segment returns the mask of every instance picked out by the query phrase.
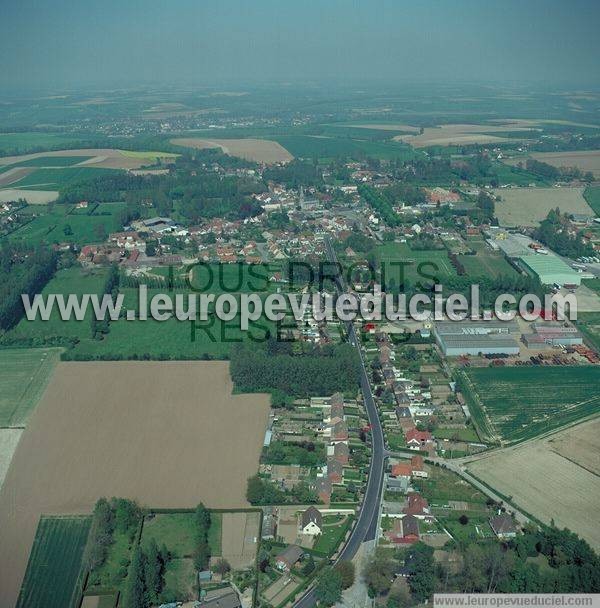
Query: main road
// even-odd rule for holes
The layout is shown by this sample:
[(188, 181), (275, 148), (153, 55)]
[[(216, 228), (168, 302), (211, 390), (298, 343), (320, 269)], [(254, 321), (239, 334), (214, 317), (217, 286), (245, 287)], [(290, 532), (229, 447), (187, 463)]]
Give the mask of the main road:
[[(359, 340), (352, 322), (346, 322), (346, 328), (349, 342), (356, 348), (360, 361), (360, 383), (365, 407), (371, 429), (371, 458), (368, 478), (365, 492), (357, 519), (348, 539), (339, 554), (336, 561), (350, 560), (354, 557), (362, 543), (376, 538), (382, 490), (386, 454), (383, 433), (378, 413), (372, 393), (367, 369)], [(295, 604), (295, 608), (309, 608), (316, 605), (314, 589), (310, 589)], [(337, 271), (335, 280), (338, 295), (348, 292), (342, 272)], [(338, 264), (337, 256), (328, 238), (325, 243), (328, 261), (334, 264)]]

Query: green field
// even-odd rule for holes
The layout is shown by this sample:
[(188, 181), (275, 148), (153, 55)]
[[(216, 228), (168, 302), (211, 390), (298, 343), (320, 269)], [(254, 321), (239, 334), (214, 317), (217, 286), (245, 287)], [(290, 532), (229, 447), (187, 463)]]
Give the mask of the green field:
[(460, 386), (468, 403), (471, 415), (484, 441), (506, 445), (529, 439), (576, 421), (600, 411), (600, 366), (526, 366), (521, 367), (482, 368), (459, 371)]
[(35, 132), (24, 132), (20, 133), (0, 133), (0, 155), (4, 156), (22, 154), (30, 152), (37, 152), (41, 149), (59, 149), (62, 145), (71, 146), (82, 138), (76, 135)]
[[(33, 244), (42, 241), (50, 243), (73, 243), (81, 246), (86, 244), (102, 242), (105, 236), (122, 228), (117, 214), (125, 207), (121, 203), (107, 204), (100, 205), (91, 216), (78, 210), (68, 213), (70, 208), (65, 205), (55, 205), (51, 208), (43, 207), (39, 210), (35, 209), (38, 214), (33, 220), (14, 231), (8, 237), (9, 241)], [(102, 226), (104, 233), (100, 232)]]
[(497, 252), (493, 252), (487, 248), (484, 241), (479, 239), (468, 239), (467, 244), (477, 253), (474, 255), (461, 255), (457, 256), (459, 261), (464, 267), (467, 275), (471, 277), (486, 276), (484, 277), (516, 276), (516, 270), (508, 263), (503, 254)]
[(386, 283), (392, 281), (398, 286), (402, 284), (403, 275), (412, 286), (420, 282), (424, 284), (430, 283), (432, 275), (441, 283), (447, 276), (455, 276), (456, 272), (449, 259), (446, 250), (412, 250), (407, 243), (387, 243), (376, 247), (376, 255), (386, 275)]
[(25, 187), (30, 189), (45, 190), (58, 190), (71, 185), (98, 177), (120, 172), (119, 170), (93, 167), (67, 167), (63, 168), (40, 168), (25, 176), (25, 177), (11, 185), (12, 187), (19, 188)]
[[(225, 358), (233, 344), (254, 339), (263, 340), (266, 331), (275, 329), (272, 322), (261, 320), (247, 332), (240, 329), (238, 317), (229, 322), (221, 321), (213, 315), (205, 322), (198, 321), (193, 327), (191, 321), (178, 321), (175, 317), (161, 323), (152, 319), (145, 321), (137, 319), (129, 321), (122, 317), (110, 323), (110, 331), (101, 339), (91, 339), (91, 307), (83, 321), (73, 319), (62, 321), (56, 308), (48, 321), (23, 319), (6, 336), (7, 343), (23, 345), (54, 345), (69, 342), (75, 347), (66, 354), (73, 357), (113, 359), (132, 358), (196, 359), (205, 356)], [(41, 294), (99, 294), (103, 288), (107, 274), (107, 268), (83, 269), (77, 266), (59, 270)], [(124, 287), (119, 290), (124, 296), (124, 309), (138, 310), (139, 293), (137, 288)], [(165, 292), (164, 288), (148, 288), (148, 302), (155, 295)], [(210, 292), (218, 293), (218, 283)]]
[(79, 593), (78, 582), (80, 576), (82, 558), (91, 522), (90, 517), (42, 517), (39, 523), (26, 572), (17, 604), (17, 608), (69, 608), (74, 607)]
[(589, 205), (598, 216), (600, 216), (600, 186), (588, 186), (585, 191), (583, 195)]
[(0, 427), (15, 427), (24, 426), (39, 400), (50, 378), (59, 356), (60, 349), (0, 349)]

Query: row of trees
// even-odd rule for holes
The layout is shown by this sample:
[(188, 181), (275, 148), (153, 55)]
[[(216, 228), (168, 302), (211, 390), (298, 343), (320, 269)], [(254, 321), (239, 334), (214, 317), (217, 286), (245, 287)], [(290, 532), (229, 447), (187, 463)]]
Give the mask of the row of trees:
[(135, 548), (129, 569), (124, 593), (126, 606), (130, 608), (148, 608), (163, 602), (173, 601), (178, 598), (168, 596), (163, 592), (165, 584), (164, 577), (166, 566), (171, 556), (164, 546), (160, 551), (155, 541), (152, 538), (144, 549), (139, 545)]
[[(100, 299), (105, 295), (110, 295), (114, 303), (115, 302), (118, 294), (120, 278), (119, 270), (117, 265), (111, 265), (106, 279), (102, 291), (99, 295)], [(94, 339), (102, 339), (104, 335), (108, 334), (110, 330), (110, 319), (107, 312), (105, 315), (104, 319), (98, 320), (92, 311), (90, 316), (91, 336)]]
[(14, 327), (25, 314), (21, 294), (28, 294), (30, 298), (41, 292), (43, 288), (52, 277), (57, 267), (58, 257), (57, 253), (43, 245), (32, 247), (6, 243), (0, 244), (0, 330), (7, 330)]

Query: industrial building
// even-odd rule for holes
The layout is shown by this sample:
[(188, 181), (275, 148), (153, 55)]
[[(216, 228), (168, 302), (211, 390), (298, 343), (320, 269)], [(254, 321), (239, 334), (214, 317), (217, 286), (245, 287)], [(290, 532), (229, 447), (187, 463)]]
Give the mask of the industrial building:
[(468, 320), (457, 322), (441, 322), (435, 324), (435, 333), (436, 341), (445, 356), (478, 355), (491, 355), (495, 354), (518, 355), (520, 351), (519, 344), (515, 338), (518, 333), (518, 326), (515, 321), (506, 322), (498, 320), (483, 320), (477, 321)]
[(523, 334), (523, 341), (528, 348), (539, 349), (550, 348), (554, 346), (571, 346), (583, 344), (583, 336), (576, 328), (571, 325), (560, 322), (546, 321), (532, 324), (533, 334)]
[(560, 258), (554, 254), (550, 254), (545, 255), (537, 254), (533, 254), (520, 257), (520, 261), (527, 272), (533, 276), (537, 276), (542, 284), (549, 285), (572, 285), (579, 286), (581, 283), (581, 275), (575, 271)]

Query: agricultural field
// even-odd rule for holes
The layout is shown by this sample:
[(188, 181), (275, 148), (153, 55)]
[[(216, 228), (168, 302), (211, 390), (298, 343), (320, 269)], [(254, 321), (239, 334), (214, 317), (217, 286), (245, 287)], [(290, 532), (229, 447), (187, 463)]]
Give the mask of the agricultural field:
[(90, 156), (37, 156), (18, 162), (18, 167), (49, 168), (57, 168), (72, 167), (90, 159)]
[(76, 608), (75, 603), (79, 588), (83, 554), (87, 539), (91, 521), (89, 517), (42, 517), (39, 522), (27, 568), (17, 604), (17, 608)]
[(54, 348), (34, 348), (32, 349), (0, 349), (0, 427), (24, 427), (43, 393), (49, 381), (59, 357), (60, 349)]
[(69, 145), (79, 140), (80, 136), (61, 133), (25, 132), (20, 132), (16, 133), (0, 133), (0, 155), (20, 153), (25, 153), (32, 150), (43, 148), (54, 148), (63, 145)]
[(119, 212), (123, 209), (123, 205), (117, 203), (113, 204), (103, 204), (92, 214), (73, 212), (69, 213), (70, 208), (64, 205), (56, 205), (51, 209), (44, 208), (28, 223), (23, 225), (9, 235), (10, 241), (30, 244), (37, 243), (43, 240), (49, 243), (72, 243), (80, 245), (103, 241), (109, 233), (117, 231), (122, 227), (119, 218)]
[(367, 156), (383, 159), (392, 159), (409, 160), (415, 157), (414, 151), (406, 145), (396, 141), (371, 141), (359, 138), (339, 137), (325, 135), (321, 136), (301, 135), (276, 136), (276, 140), (296, 157), (310, 159), (317, 158), (324, 160), (342, 157), (349, 157), (360, 158)]
[(420, 282), (431, 283), (431, 276), (435, 276), (437, 280), (443, 283), (444, 278), (457, 275), (449, 259), (446, 250), (413, 250), (406, 243), (387, 243), (377, 247), (376, 252), (382, 271), (386, 270), (386, 282), (393, 281), (398, 286), (402, 284), (403, 273), (410, 284), (414, 285)]
[(0, 494), (0, 528), (4, 532), (0, 548), (0, 606), (13, 605), (17, 597), (40, 515), (52, 513), (88, 514), (100, 496), (123, 496), (158, 509), (193, 508), (201, 501), (211, 508), (246, 508), (246, 480), (257, 470), (269, 413), (269, 396), (264, 394), (234, 395), (227, 363), (221, 362), (60, 362), (32, 418), (21, 438)]
[(4, 481), (14, 453), (22, 434), (23, 430), (19, 428), (0, 428), (0, 490)]
[(459, 255), (458, 259), (465, 269), (467, 275), (471, 277), (476, 277), (483, 276), (487, 277), (516, 276), (516, 271), (507, 261), (503, 254), (499, 252), (494, 252), (489, 249), (483, 240), (467, 240), (468, 246), (472, 248), (476, 253), (475, 255)]
[(198, 149), (215, 148), (219, 148), (226, 154), (243, 158), (250, 161), (271, 164), (279, 162), (287, 162), (293, 159), (293, 157), (288, 150), (278, 143), (270, 140), (249, 138), (245, 139), (221, 139), (189, 138), (179, 138), (170, 140), (172, 144), (184, 147), (188, 147)]
[[(467, 468), (471, 473), (502, 494), (528, 513), (547, 524), (553, 520), (558, 528), (568, 527), (589, 542), (597, 551), (600, 547), (600, 531), (595, 516), (600, 498), (600, 476), (587, 467), (591, 460), (596, 462), (596, 471), (600, 446), (598, 442), (598, 419), (568, 429), (546, 438), (496, 452), (470, 462)], [(583, 436), (582, 448), (577, 447)], [(587, 454), (586, 446), (593, 451)]]
[(524, 366), (520, 367), (482, 368), (459, 371), (461, 388), (468, 403), (472, 418), (483, 440), (495, 444), (508, 445), (538, 436), (597, 413), (600, 406), (600, 366)]
[(50, 168), (36, 168), (33, 172), (29, 172), (22, 178), (11, 185), (22, 189), (24, 188), (38, 190), (58, 190), (80, 182), (93, 179), (101, 176), (105, 176), (117, 170), (84, 166), (76, 167)]
[(598, 217), (600, 214), (600, 186), (590, 186), (585, 189), (583, 195), (589, 205)]
[(507, 143), (514, 141), (520, 141), (515, 136), (517, 132), (522, 132), (522, 139), (536, 135), (529, 126), (509, 122), (503, 125), (473, 124), (449, 124), (424, 128), (423, 133), (396, 136), (394, 139), (408, 143), (414, 147), (419, 148), (434, 146), (469, 145), (474, 144)]
[(0, 157), (0, 166), (29, 166), (24, 164), (36, 159), (43, 158), (45, 163), (50, 162), (60, 162), (56, 158), (66, 157), (70, 158), (79, 157), (86, 157), (78, 166), (88, 166), (96, 168), (119, 169), (137, 169), (154, 163), (159, 159), (167, 161), (176, 157), (176, 154), (156, 151), (142, 152), (123, 151), (111, 148), (83, 148), (77, 149), (62, 150)]
[[(274, 323), (265, 318), (251, 325), (248, 331), (241, 331), (239, 316), (230, 321), (222, 321), (213, 316), (205, 322), (180, 321), (175, 318), (164, 321), (134, 319), (130, 321), (123, 317), (110, 323), (110, 331), (100, 339), (92, 337), (90, 310), (82, 322), (73, 318), (63, 322), (56, 307), (48, 321), (22, 319), (16, 327), (8, 332), (6, 339), (15, 342), (48, 344), (60, 338), (69, 340), (74, 347), (67, 353), (69, 357), (100, 358), (109, 359), (132, 358), (197, 359), (201, 357), (226, 358), (233, 344), (264, 339), (267, 331), (275, 331)], [(69, 268), (59, 270), (42, 291), (43, 296), (50, 294), (98, 294), (102, 292), (107, 274), (106, 268), (83, 269), (77, 265)], [(221, 272), (215, 267), (210, 267), (213, 272), (210, 292), (217, 294), (229, 289), (236, 291), (239, 283), (239, 291), (251, 291), (253, 287), (269, 290), (275, 289), (265, 279), (252, 277), (245, 268), (240, 278), (236, 265), (229, 265)], [(139, 293), (137, 288), (124, 287), (119, 290), (124, 296), (124, 308), (138, 311), (139, 307)], [(209, 282), (210, 278), (207, 270), (200, 269), (192, 284), (196, 289), (203, 289)], [(155, 295), (165, 292), (165, 288), (149, 288), (148, 301)], [(88, 220), (96, 216), (79, 216), (69, 215), (68, 220), (77, 219)], [(262, 276), (268, 277), (264, 270), (256, 270)], [(106, 216), (98, 216), (104, 219), (111, 219)]]
[(23, 199), (30, 205), (46, 205), (57, 200), (60, 192), (52, 190), (32, 190), (12, 188), (7, 189), (0, 189), (0, 203), (16, 201)]
[(593, 215), (593, 212), (583, 196), (583, 188), (539, 188), (511, 188), (495, 189), (493, 193), (501, 198), (495, 203), (496, 215), (501, 226), (519, 226), (536, 227), (547, 215), (549, 211), (558, 208), (564, 213), (577, 213)]
[(543, 152), (534, 152), (529, 155), (537, 160), (551, 165), (558, 168), (565, 167), (575, 167), (579, 169), (583, 172), (592, 172), (595, 178), (600, 177), (600, 150), (586, 150), (582, 151)]

